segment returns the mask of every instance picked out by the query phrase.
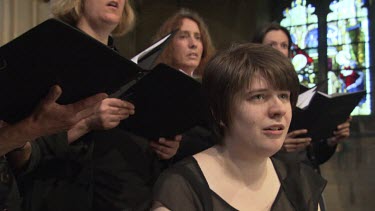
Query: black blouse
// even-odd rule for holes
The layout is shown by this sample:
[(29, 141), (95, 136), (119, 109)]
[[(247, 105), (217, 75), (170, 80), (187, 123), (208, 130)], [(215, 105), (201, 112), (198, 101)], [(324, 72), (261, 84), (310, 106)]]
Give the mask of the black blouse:
[[(171, 210), (213, 210), (217, 211), (224, 210), (236, 210), (218, 195), (210, 189), (206, 180), (197, 162), (193, 157), (189, 157), (163, 173), (159, 178), (154, 188), (154, 200), (158, 201)], [(321, 194), (327, 182), (309, 167), (298, 163), (286, 163), (277, 159), (271, 158), (275, 168), (281, 184), (279, 191), (271, 209), (273, 211), (297, 210), (300, 211), (316, 211)]]

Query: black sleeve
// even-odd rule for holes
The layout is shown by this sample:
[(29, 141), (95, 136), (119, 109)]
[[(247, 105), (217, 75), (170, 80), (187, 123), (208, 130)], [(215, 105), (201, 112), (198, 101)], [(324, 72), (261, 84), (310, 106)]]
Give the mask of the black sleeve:
[(0, 177), (1, 175), (0, 184), (0, 210), (13, 210), (17, 211), (22, 209), (20, 207), (21, 201), (21, 199), (19, 194), (17, 185), (16, 181), (8, 164), (5, 157), (1, 155), (0, 160)]
[(322, 140), (315, 142), (312, 143), (312, 150), (309, 151), (308, 156), (310, 160), (315, 161), (316, 165), (320, 165), (324, 163), (330, 159), (332, 157), (336, 150), (337, 144), (333, 145), (334, 146), (329, 145), (327, 140), (325, 139), (323, 140)]
[(181, 143), (176, 155), (173, 158), (173, 163), (182, 160), (187, 157), (191, 156), (207, 149), (211, 147), (215, 144), (214, 140), (213, 135), (210, 131), (202, 127), (198, 126), (197, 126), (184, 133), (183, 132)]
[(32, 171), (39, 165), (42, 160), (45, 160), (59, 157), (61, 158), (65, 156), (68, 152), (68, 146), (69, 146), (67, 138), (67, 133), (65, 132), (60, 133), (44, 137), (41, 137), (31, 142), (30, 141), (31, 147), (31, 154), (29, 160), (20, 173), (21, 175), (26, 174)]
[(181, 175), (170, 169), (168, 169), (159, 177), (154, 187), (153, 196), (153, 200), (161, 203), (167, 208), (171, 210), (179, 210), (183, 211), (198, 210), (203, 210), (199, 200), (198, 196), (193, 189), (187, 180)]
[(307, 208), (302, 210), (317, 210), (318, 208), (318, 203), (320, 203), (322, 195), (327, 183), (327, 181), (311, 168), (307, 165), (301, 164), (300, 174), (301, 172), (301, 174), (299, 178), (295, 178), (295, 179), (299, 179), (301, 180), (301, 184), (302, 194), (304, 196), (305, 200), (307, 203)]

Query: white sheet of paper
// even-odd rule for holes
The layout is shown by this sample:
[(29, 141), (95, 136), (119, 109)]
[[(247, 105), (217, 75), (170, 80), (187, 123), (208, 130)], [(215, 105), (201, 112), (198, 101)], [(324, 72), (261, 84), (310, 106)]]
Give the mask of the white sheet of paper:
[(137, 64), (138, 64), (138, 60), (148, 53), (149, 52), (161, 44), (172, 35), (170, 34), (166, 36), (162, 39), (152, 45), (132, 58), (131, 61), (132, 61)]

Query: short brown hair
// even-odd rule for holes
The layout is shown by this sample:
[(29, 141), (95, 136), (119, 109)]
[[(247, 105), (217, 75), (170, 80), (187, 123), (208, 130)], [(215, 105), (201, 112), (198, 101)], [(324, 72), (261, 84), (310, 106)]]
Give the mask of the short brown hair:
[(207, 98), (209, 107), (211, 111), (213, 119), (213, 131), (220, 141), (224, 135), (225, 126), (229, 126), (232, 121), (232, 115), (231, 111), (238, 95), (242, 93), (250, 84), (255, 74), (258, 74), (263, 77), (276, 89), (283, 90), (287, 90), (291, 92), (290, 102), (293, 108), (298, 98), (299, 84), (298, 78), (293, 66), (289, 60), (283, 54), (269, 46), (258, 44), (247, 43), (234, 45), (232, 47), (217, 54), (209, 61), (205, 69), (202, 82), (203, 90)]
[[(154, 38), (154, 42), (160, 39), (164, 36), (172, 31), (177, 29), (181, 27), (183, 18), (189, 19), (193, 21), (197, 24), (200, 31), (203, 47), (203, 51), (201, 60), (199, 65), (194, 72), (195, 75), (200, 76), (202, 75), (204, 67), (210, 58), (211, 58), (215, 51), (215, 48), (211, 40), (210, 34), (206, 25), (202, 18), (196, 13), (186, 8), (182, 8), (176, 13), (165, 21), (156, 34)], [(172, 65), (172, 47), (170, 43), (159, 57), (158, 61), (164, 63), (168, 65)]]
[[(83, 0), (53, 0), (50, 2), (51, 6), (51, 13), (57, 18), (74, 26), (76, 26), (77, 23), (82, 14), (83, 8)], [(117, 36), (123, 35), (128, 32), (134, 27), (135, 23), (135, 16), (129, 0), (125, 1), (124, 10), (121, 20), (117, 27), (112, 31), (112, 35)]]

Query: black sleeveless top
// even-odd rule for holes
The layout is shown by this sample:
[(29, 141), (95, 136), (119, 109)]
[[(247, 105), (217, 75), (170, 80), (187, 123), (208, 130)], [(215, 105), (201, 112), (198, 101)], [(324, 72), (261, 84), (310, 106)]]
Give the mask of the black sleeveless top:
[[(162, 173), (154, 187), (154, 200), (158, 201), (171, 210), (213, 210), (217, 211), (224, 210), (229, 211), (236, 210), (218, 195), (210, 189), (206, 180), (197, 162), (193, 157), (189, 157)], [(278, 194), (271, 208), (271, 211), (283, 211), (287, 210), (306, 211), (314, 211), (318, 210), (318, 203), (326, 183), (326, 181), (309, 167), (298, 163), (286, 163), (275, 158), (271, 158), (281, 184)]]

